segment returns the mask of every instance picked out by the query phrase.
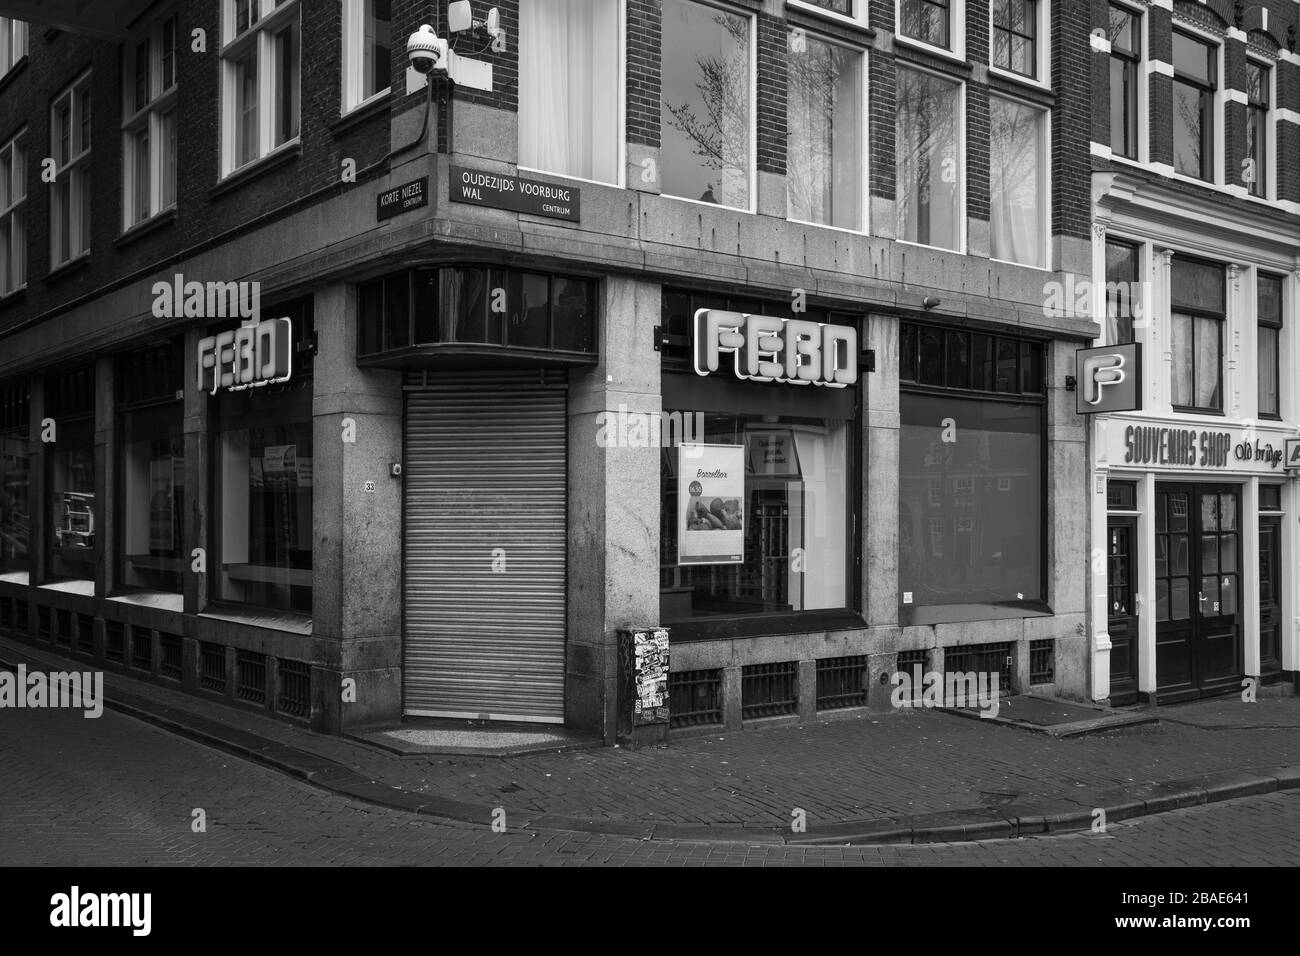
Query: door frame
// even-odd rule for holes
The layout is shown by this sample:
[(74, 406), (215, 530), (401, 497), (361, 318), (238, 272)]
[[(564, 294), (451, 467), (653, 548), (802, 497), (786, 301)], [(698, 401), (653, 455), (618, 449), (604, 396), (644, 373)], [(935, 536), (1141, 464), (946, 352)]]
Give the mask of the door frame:
[[(1108, 514), (1106, 523), (1107, 547), (1106, 599), (1107, 603), (1107, 633), (1111, 642), (1109, 698), (1112, 706), (1124, 706), (1138, 701), (1141, 655), (1140, 614), (1138, 602), (1142, 550), (1139, 538), (1139, 517), (1135, 514)], [(1115, 525), (1129, 528), (1129, 579), (1130, 603), (1128, 614), (1117, 617), (1112, 615), (1109, 566), (1111, 530)], [(1120, 681), (1116, 680), (1114, 645), (1115, 637), (1114, 622), (1127, 620), (1127, 639), (1130, 665), (1129, 674)]]

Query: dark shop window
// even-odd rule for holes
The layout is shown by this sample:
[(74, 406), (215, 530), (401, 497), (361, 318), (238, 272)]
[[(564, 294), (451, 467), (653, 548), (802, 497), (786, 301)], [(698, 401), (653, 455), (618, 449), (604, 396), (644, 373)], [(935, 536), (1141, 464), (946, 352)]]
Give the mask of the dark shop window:
[(47, 417), (54, 420), (56, 438), (48, 455), (47, 483), (50, 534), (45, 567), (48, 580), (93, 580), (102, 510), (99, 506), (95, 477), (93, 420), (94, 406), (94, 366), (86, 366), (68, 373), (49, 375), (46, 380)]
[(182, 585), (182, 525), (185, 502), (185, 459), (183, 433), (184, 398), (177, 397), (184, 387), (183, 339), (176, 339), (157, 347), (133, 352), (118, 358), (115, 379), (119, 441), (118, 466), (120, 505), (118, 512), (117, 583), (122, 588), (180, 592)]
[(30, 398), (26, 379), (0, 387), (0, 571), (27, 583), (29, 570), (29, 552), (32, 521), (30, 511), (31, 504), (30, 435)]
[(1042, 344), (1033, 341), (957, 330), (943, 330), (905, 323), (900, 331), (902, 377), (900, 451), (899, 580), (901, 604), (918, 607), (966, 604), (1015, 606), (1045, 601), (1045, 415)]

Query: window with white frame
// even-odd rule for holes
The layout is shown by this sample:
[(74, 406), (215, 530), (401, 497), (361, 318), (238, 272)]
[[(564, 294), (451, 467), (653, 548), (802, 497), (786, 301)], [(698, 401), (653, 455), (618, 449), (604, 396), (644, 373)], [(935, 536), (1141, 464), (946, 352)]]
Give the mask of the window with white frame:
[(1034, 81), (1045, 82), (1049, 79), (1047, 68), (1048, 35), (1050, 30), (1050, 21), (1047, 15), (1048, 0), (991, 0), (991, 50), (990, 65), (995, 68)]
[(222, 174), (228, 174), (298, 138), (300, 114), (300, 66), (301, 52), (300, 7), (298, 0), (223, 0), (222, 93)]
[(864, 167), (862, 126), (864, 113), (863, 76), (863, 51), (826, 41), (797, 27), (790, 31), (787, 70), (787, 173), (788, 213), (792, 219), (854, 230), (862, 229), (862, 178)]
[(1139, 122), (1139, 109), (1142, 93), (1143, 71), (1142, 15), (1127, 7), (1112, 3), (1108, 10), (1109, 16), (1107, 37), (1110, 45), (1110, 145), (1113, 154), (1135, 160), (1139, 159), (1139, 136), (1142, 131)]
[(346, 113), (371, 99), (387, 93), (391, 87), (391, 0), (343, 0), (343, 83), (342, 112)]
[(7, 295), (26, 285), (26, 221), (25, 217), (26, 181), (25, 130), (0, 147), (0, 295)]
[(852, 19), (864, 19), (867, 4), (867, 0), (788, 0), (790, 7), (805, 7), (838, 15)]
[(1269, 194), (1272, 140), (1270, 133), (1272, 94), (1272, 69), (1256, 60), (1248, 60), (1246, 68), (1247, 89), (1246, 152), (1241, 171), (1241, 178), (1251, 195), (1260, 198), (1267, 198)]
[(519, 15), (519, 165), (559, 175), (616, 184), (621, 178), (621, 7), (619, 0), (535, 0), (521, 5)]
[(742, 209), (751, 208), (754, 125), (753, 121), (754, 53), (752, 34), (753, 17), (692, 0), (662, 0), (661, 139), (661, 187), (663, 194)]
[(123, 100), (123, 198), (124, 228), (128, 228), (176, 205), (176, 183), (177, 19), (175, 13), (154, 20), (145, 33), (128, 46), (125, 57)]
[(0, 77), (8, 73), (28, 53), (28, 24), (24, 21), (7, 17), (0, 17)]
[(56, 267), (90, 251), (90, 224), (91, 74), (88, 72), (54, 99), (51, 109), (51, 155), (55, 162), (55, 179), (51, 193), (51, 264)]
[(900, 36), (940, 49), (957, 53), (961, 52), (962, 15), (964, 0), (897, 0), (897, 31)]
[(897, 72), (896, 153), (898, 239), (960, 251), (963, 245), (962, 185), (964, 172), (961, 126), (962, 84), (934, 74), (900, 66)]
[(1217, 100), (1220, 49), (1218, 45), (1188, 33), (1175, 30), (1173, 36), (1173, 147), (1175, 172), (1186, 176), (1212, 182), (1216, 180), (1216, 150)]
[(1047, 112), (1011, 99), (989, 96), (990, 158), (990, 222), (991, 254), (993, 258), (1042, 268), (1047, 266), (1048, 198)]

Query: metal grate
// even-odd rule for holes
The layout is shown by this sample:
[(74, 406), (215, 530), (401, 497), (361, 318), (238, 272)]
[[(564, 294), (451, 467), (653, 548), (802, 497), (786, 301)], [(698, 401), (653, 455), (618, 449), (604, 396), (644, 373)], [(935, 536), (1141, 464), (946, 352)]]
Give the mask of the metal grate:
[(18, 632), (23, 639), (29, 639), (29, 608), (27, 600), (15, 600), (15, 626)]
[(224, 694), (226, 687), (226, 657), (224, 645), (207, 642), (200, 642), (200, 664), (199, 683), (201, 688)]
[(0, 598), (0, 627), (7, 629), (12, 629), (14, 621), (14, 611), (12, 599), (6, 598)]
[(237, 650), (237, 673), (236, 694), (240, 699), (260, 704), (266, 701), (267, 661), (266, 654), (243, 650)]
[(797, 713), (798, 703), (798, 664), (794, 661), (771, 664), (746, 665), (742, 670), (742, 719), (749, 719)]
[(1033, 640), (1030, 647), (1030, 684), (1049, 684), (1054, 682), (1054, 659), (1055, 641), (1051, 639)]
[(310, 711), (310, 666), (306, 663), (294, 660), (278, 659), (278, 691), (276, 708), (279, 713), (297, 717), (307, 717)]
[(183, 675), (183, 660), (181, 636), (159, 632), (161, 655), (159, 672), (164, 677), (180, 681)]
[(91, 615), (76, 614), (77, 636), (77, 646), (80, 651), (89, 654), (94, 654), (94, 619)]
[(72, 643), (72, 612), (64, 610), (55, 610), (56, 642), (59, 646), (71, 649)]
[(38, 606), (37, 611), (37, 630), (38, 638), (43, 641), (48, 642), (52, 640), (52, 609), (48, 607)]
[(863, 706), (867, 704), (868, 672), (868, 661), (866, 655), (817, 660), (817, 690), (816, 707), (818, 711)]
[(948, 684), (947, 675), (959, 673), (997, 673), (999, 677), (999, 692), (1006, 695), (1011, 691), (1014, 656), (1013, 644), (1008, 642), (990, 644), (958, 646), (944, 648), (945, 688)]
[(678, 728), (709, 725), (720, 725), (723, 721), (722, 698), (722, 671), (718, 669), (699, 670), (669, 673), (670, 719), (670, 728)]
[(105, 656), (108, 660), (120, 663), (124, 661), (126, 644), (125, 639), (125, 626), (120, 622), (105, 620)]
[[(925, 674), (929, 668), (930, 656), (929, 650), (925, 649), (899, 651), (896, 656), (896, 673), (905, 673), (908, 677), (912, 693), (912, 702), (919, 706), (923, 698), (924, 687), (923, 683)], [(920, 671), (920, 678), (918, 681), (916, 669), (919, 665)]]
[(131, 633), (131, 667), (147, 671), (152, 670), (152, 649), (151, 632), (146, 629), (133, 627)]

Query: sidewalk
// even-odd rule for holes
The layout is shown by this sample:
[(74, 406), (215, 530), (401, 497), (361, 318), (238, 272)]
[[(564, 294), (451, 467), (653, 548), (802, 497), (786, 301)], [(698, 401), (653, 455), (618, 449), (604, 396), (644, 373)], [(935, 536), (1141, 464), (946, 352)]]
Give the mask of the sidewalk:
[[(622, 834), (638, 838), (803, 843), (949, 842), (1090, 827), (1095, 807), (1105, 809), (1107, 822), (1220, 800), (1300, 786), (1300, 699), (1290, 695), (1244, 705), (1236, 696), (1157, 710), (1158, 723), (1085, 737), (1059, 738), (934, 711), (904, 711), (833, 722), (698, 737), (647, 750), (600, 748), (530, 753), (512, 757), (401, 755), (348, 738), (321, 735), (252, 712), (105, 672), (105, 692), (110, 707), (357, 799), (438, 817), (489, 825), (499, 807), (510, 830), (537, 828)], [(68, 660), (0, 638), (0, 662), (48, 670), (69, 670)], [(806, 832), (791, 830), (795, 809), (806, 812)]]

